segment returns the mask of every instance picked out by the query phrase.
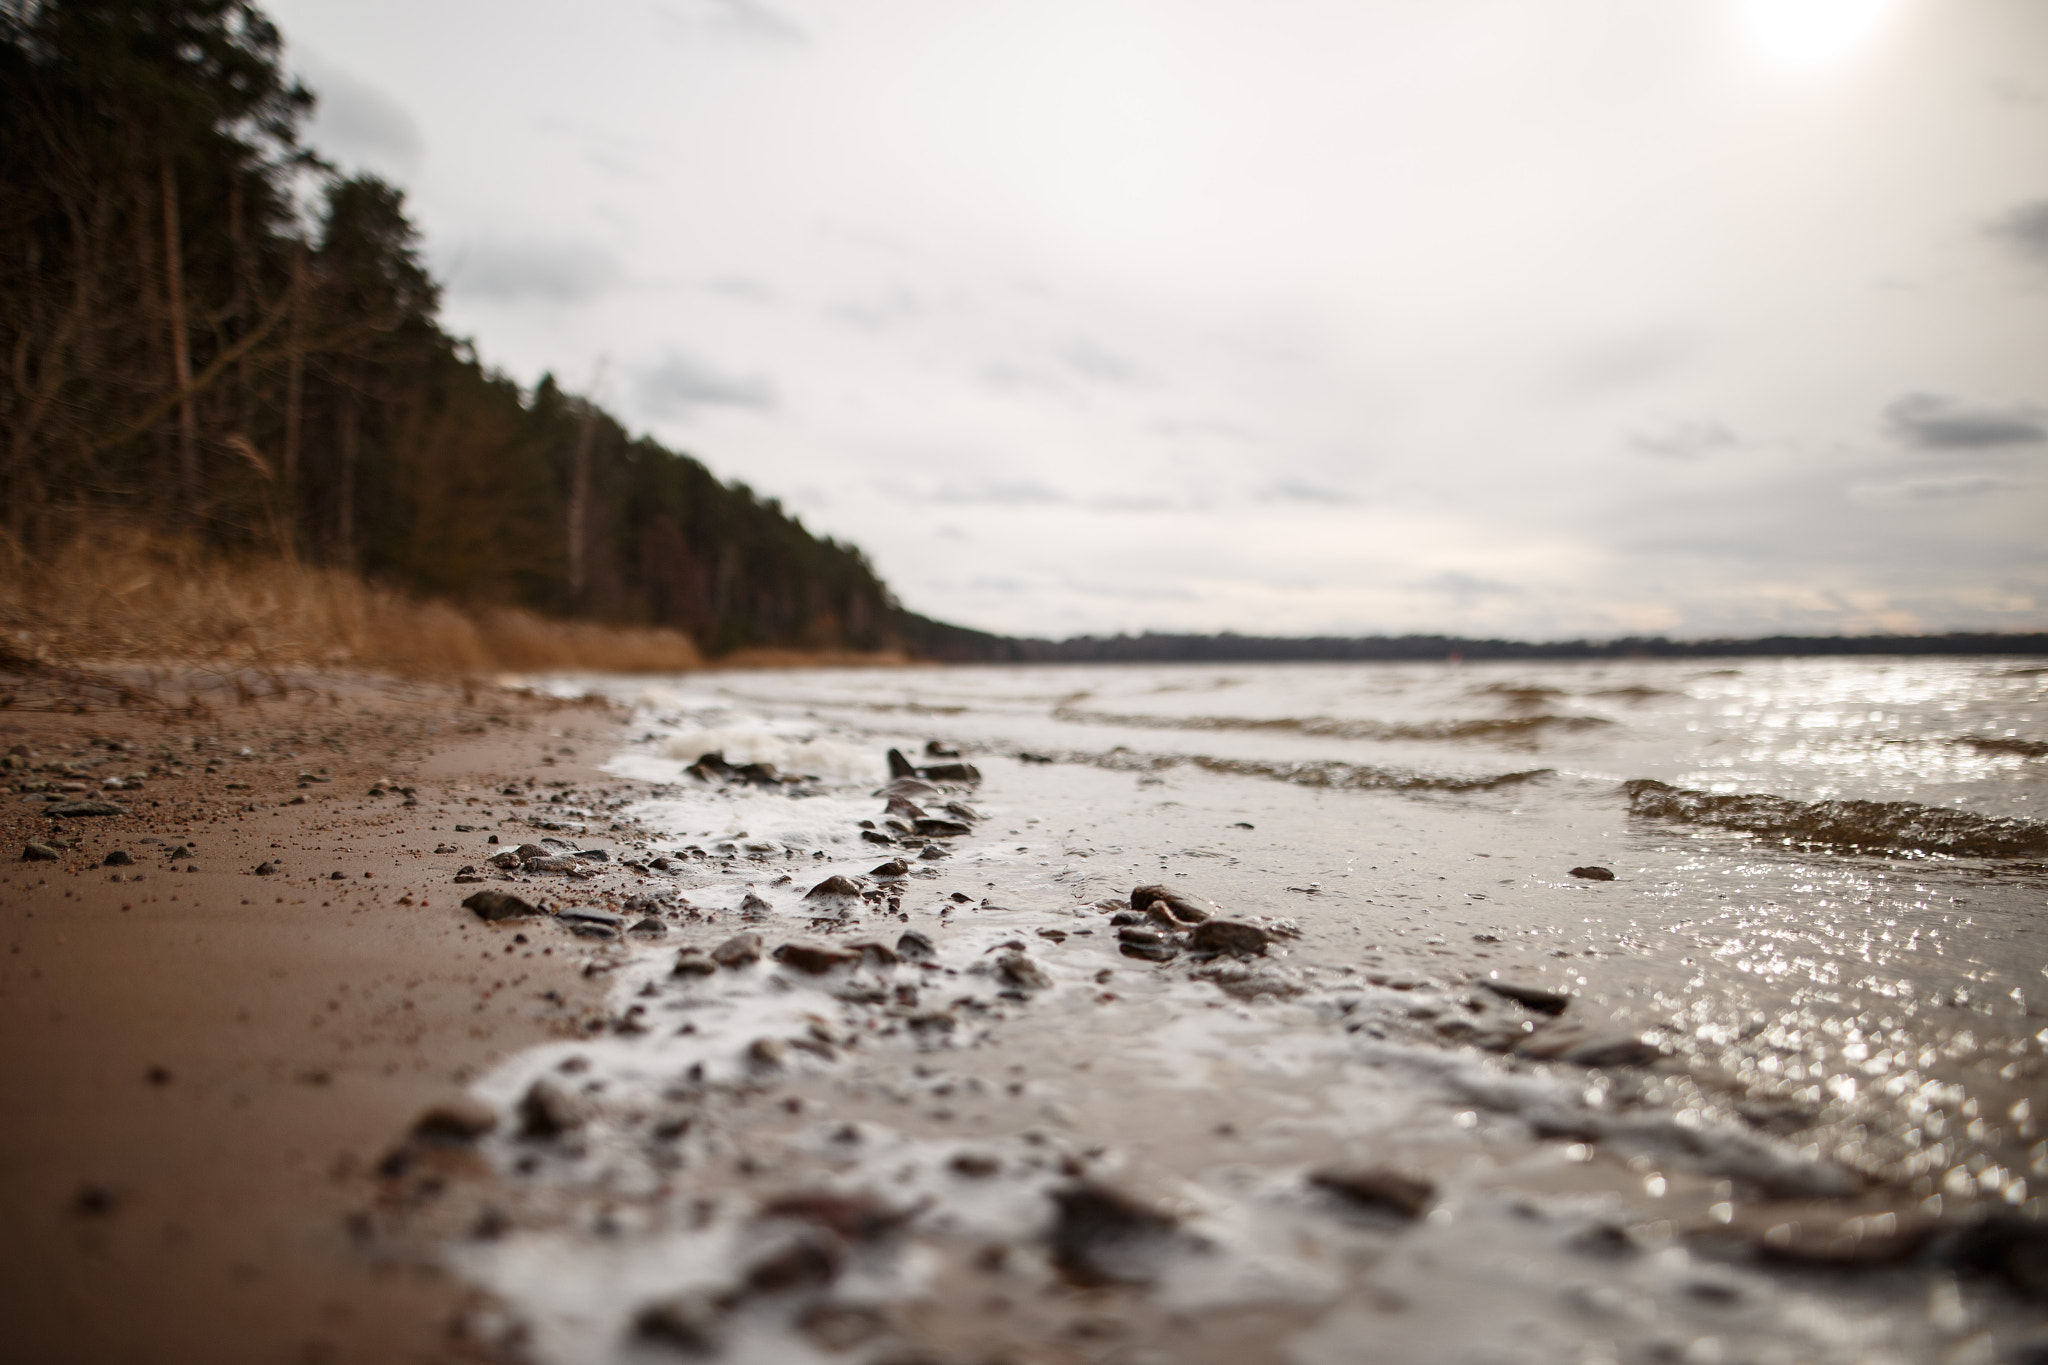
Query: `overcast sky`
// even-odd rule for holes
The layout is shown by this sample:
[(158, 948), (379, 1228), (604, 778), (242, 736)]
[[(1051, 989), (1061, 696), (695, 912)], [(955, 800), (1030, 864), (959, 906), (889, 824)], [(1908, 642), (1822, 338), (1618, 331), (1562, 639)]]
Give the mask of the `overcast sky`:
[(2048, 628), (2048, 11), (2038, 0), (995, 0), (269, 0), (294, 66), (321, 98), (312, 141), (345, 168), (378, 171), (403, 187), (446, 291), (446, 323), (522, 383), (545, 372), (866, 551), (909, 608), (986, 630), (1057, 635), (1145, 628), (1263, 633), (1448, 631), (1528, 636)]

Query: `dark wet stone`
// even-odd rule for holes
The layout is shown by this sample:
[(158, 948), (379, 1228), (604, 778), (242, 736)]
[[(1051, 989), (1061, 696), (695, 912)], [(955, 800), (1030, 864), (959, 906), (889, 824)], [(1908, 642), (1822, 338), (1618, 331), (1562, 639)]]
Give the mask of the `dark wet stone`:
[(779, 786), (785, 781), (773, 764), (756, 763), (744, 765), (733, 770), (732, 775), (733, 779), (747, 785), (766, 786)]
[(1119, 927), (1117, 937), (1120, 942), (1129, 944), (1150, 945), (1159, 945), (1169, 943), (1169, 938), (1164, 930), (1141, 923), (1131, 923)]
[(28, 862), (39, 861), (61, 861), (61, 854), (57, 849), (38, 840), (31, 839), (25, 842), (20, 861)]
[(883, 846), (894, 846), (895, 840), (889, 835), (873, 829), (864, 829), (859, 833), (863, 841)]
[(740, 914), (750, 919), (764, 917), (773, 911), (772, 903), (750, 890), (743, 898), (739, 907)]
[(254, 871), (255, 875), (264, 876), (275, 875), (281, 870), (277, 864), (267, 860), (258, 864)]
[(531, 843), (523, 843), (514, 850), (517, 856), (522, 860), (551, 856), (551, 850), (543, 845)]
[(695, 947), (686, 947), (679, 951), (674, 963), (672, 975), (688, 977), (713, 975), (718, 969), (718, 963)]
[(174, 861), (188, 859), (195, 856), (193, 852), (188, 846), (181, 844), (174, 848), (166, 855), (167, 859)]
[(926, 935), (914, 930), (903, 932), (897, 941), (895, 948), (900, 957), (914, 961), (930, 961), (936, 957), (936, 947)]
[(1691, 1233), (1692, 1239), (1710, 1244), (1733, 1242), (1765, 1261), (1821, 1267), (1852, 1268), (1894, 1264), (1916, 1255), (1940, 1229), (1940, 1220), (1913, 1209), (1856, 1209), (1812, 1201), (1739, 1205), (1730, 1224), (1709, 1224)]
[(130, 854), (123, 850), (115, 850), (108, 853), (103, 860), (102, 866), (130, 866), (135, 864), (135, 860)]
[(1577, 878), (1600, 881), (1611, 881), (1615, 879), (1615, 874), (1608, 868), (1590, 865), (1586, 866), (1575, 867), (1569, 870), (1569, 874)]
[(1560, 1014), (1568, 1007), (1571, 997), (1567, 994), (1533, 983), (1510, 980), (1488, 980), (1477, 983), (1494, 993), (1523, 1005), (1537, 1012), (1552, 1015)]
[(818, 945), (791, 942), (780, 945), (772, 954), (777, 961), (792, 969), (810, 974), (824, 974), (838, 967), (852, 965), (859, 960), (858, 955)]
[(889, 1320), (883, 1313), (871, 1307), (826, 1302), (812, 1305), (797, 1319), (797, 1327), (812, 1341), (829, 1352), (844, 1352), (871, 1340), (889, 1329)]
[(921, 861), (935, 861), (942, 860), (950, 856), (943, 848), (936, 844), (932, 844), (923, 849), (919, 856)]
[(992, 1178), (1000, 1172), (1002, 1164), (999, 1158), (990, 1153), (975, 1151), (964, 1151), (954, 1155), (948, 1163), (949, 1169), (956, 1174), (969, 1179), (983, 1179)]
[(1123, 934), (1138, 934), (1146, 931), (1128, 929), (1120, 932), (1119, 950), (1124, 956), (1158, 962), (1170, 961), (1179, 955), (1179, 949), (1158, 936), (1148, 939), (1124, 939)]
[(919, 776), (918, 770), (899, 750), (892, 748), (887, 751), (887, 762), (891, 779), (913, 779)]
[(946, 746), (935, 740), (931, 740), (926, 743), (924, 755), (929, 758), (957, 759), (961, 757), (958, 749)]
[(117, 816), (129, 814), (128, 808), (119, 804), (102, 800), (85, 799), (52, 803), (45, 805), (44, 813), (51, 816), (67, 818)]
[(1054, 983), (1043, 969), (1023, 952), (1009, 951), (998, 956), (995, 963), (996, 974), (1004, 983), (1020, 990), (1035, 991), (1050, 989)]
[(1264, 955), (1270, 942), (1268, 933), (1257, 926), (1240, 922), (1211, 919), (1196, 925), (1191, 939), (1195, 951), (1243, 956)]
[(916, 834), (929, 838), (951, 838), (963, 836), (972, 832), (971, 827), (964, 822), (927, 817), (915, 821)]
[(898, 859), (883, 863), (870, 870), (869, 876), (881, 879), (897, 879), (907, 876), (909, 869), (906, 863)]
[(1545, 1025), (1525, 1037), (1515, 1049), (1517, 1055), (1539, 1059), (1554, 1059), (1590, 1067), (1633, 1066), (1650, 1064), (1662, 1057), (1662, 1050), (1635, 1034), (1573, 1022), (1559, 1021)]
[(113, 1213), (119, 1205), (119, 1198), (110, 1188), (99, 1184), (85, 1184), (78, 1188), (71, 1201), (71, 1207), (74, 1213), (87, 1217), (104, 1217)]
[(593, 849), (578, 850), (573, 856), (586, 861), (601, 863), (610, 862), (610, 854), (604, 849)]
[(918, 770), (918, 775), (929, 781), (943, 783), (977, 784), (982, 781), (982, 775), (972, 764), (956, 762), (929, 766)]
[(1436, 1194), (1434, 1183), (1419, 1172), (1381, 1165), (1324, 1167), (1311, 1172), (1307, 1178), (1312, 1185), (1338, 1196), (1349, 1204), (1413, 1220), (1427, 1211)]
[(1185, 924), (1196, 924), (1211, 918), (1212, 911), (1163, 885), (1148, 885), (1134, 888), (1130, 898), (1132, 909), (1141, 913), (1146, 912), (1155, 902), (1163, 904), (1168, 915), (1175, 921)]
[(1089, 1182), (1052, 1192), (1057, 1213), (1051, 1235), (1053, 1263), (1071, 1282), (1086, 1287), (1120, 1284), (1146, 1285), (1156, 1278), (1160, 1256), (1169, 1246), (1177, 1225), (1171, 1216), (1119, 1191)]
[(583, 873), (586, 867), (577, 857), (562, 855), (548, 855), (546, 856), (527, 858), (523, 864), (523, 870), (528, 872), (555, 873)]
[(1563, 1244), (1567, 1249), (1580, 1254), (1605, 1259), (1620, 1259), (1636, 1255), (1643, 1249), (1625, 1223), (1601, 1218), (1578, 1228), (1565, 1238)]
[(886, 945), (878, 942), (866, 941), (849, 945), (849, 950), (858, 953), (862, 966), (872, 969), (879, 969), (897, 965), (901, 960), (900, 955)]
[(602, 928), (615, 933), (623, 928), (624, 923), (621, 917), (602, 911), (585, 908), (573, 908), (560, 911), (557, 916), (559, 921), (573, 928), (589, 926)]
[(2024, 1298), (2037, 1304), (2048, 1303), (2048, 1225), (2014, 1213), (1994, 1213), (1953, 1235), (1942, 1248), (1942, 1259), (1964, 1273), (1998, 1279)]
[(629, 925), (626, 932), (637, 935), (650, 936), (665, 935), (668, 931), (668, 925), (655, 916), (647, 916)]
[(746, 1297), (773, 1295), (822, 1289), (837, 1279), (843, 1270), (846, 1258), (843, 1244), (836, 1237), (813, 1235), (799, 1238), (755, 1261), (745, 1270), (740, 1293)]
[(763, 953), (763, 941), (760, 934), (749, 931), (737, 934), (717, 945), (710, 953), (711, 960), (719, 966), (730, 969), (737, 969), (759, 961)]
[(489, 921), (497, 921), (540, 916), (542, 911), (515, 895), (496, 889), (487, 889), (472, 894), (463, 901), (463, 906), (472, 911), (480, 918)]
[(835, 874), (826, 878), (807, 891), (803, 899), (807, 901), (860, 896), (861, 887), (847, 876)]
[(743, 1054), (749, 1066), (759, 1071), (774, 1071), (785, 1065), (789, 1046), (780, 1039), (763, 1037), (752, 1040)]
[(493, 855), (486, 860), (490, 864), (503, 870), (516, 870), (521, 866), (523, 859), (514, 851), (504, 851)]
[(412, 1134), (416, 1139), (447, 1143), (468, 1143), (486, 1134), (497, 1126), (499, 1116), (492, 1105), (470, 1096), (458, 1096), (433, 1105), (421, 1114), (413, 1125)]
[(520, 1137), (536, 1140), (552, 1139), (581, 1127), (588, 1121), (589, 1110), (583, 1099), (550, 1078), (541, 1078), (532, 1084), (517, 1106)]
[(775, 1197), (761, 1207), (761, 1217), (790, 1219), (824, 1228), (850, 1243), (877, 1242), (899, 1230), (919, 1211), (915, 1208), (897, 1208), (869, 1194), (844, 1194), (828, 1191), (799, 1191)]
[(633, 1330), (639, 1340), (688, 1355), (710, 1357), (723, 1353), (724, 1339), (720, 1308), (711, 1297), (701, 1294), (685, 1294), (668, 1297), (645, 1306), (635, 1315)]

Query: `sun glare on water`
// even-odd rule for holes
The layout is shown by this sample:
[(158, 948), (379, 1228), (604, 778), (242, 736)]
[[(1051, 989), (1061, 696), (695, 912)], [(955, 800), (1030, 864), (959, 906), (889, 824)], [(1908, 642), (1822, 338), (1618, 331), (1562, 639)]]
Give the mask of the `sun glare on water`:
[(1776, 60), (1805, 64), (1821, 62), (1846, 54), (1880, 27), (1895, 6), (1894, 0), (1743, 0), (1744, 19), (1752, 39)]

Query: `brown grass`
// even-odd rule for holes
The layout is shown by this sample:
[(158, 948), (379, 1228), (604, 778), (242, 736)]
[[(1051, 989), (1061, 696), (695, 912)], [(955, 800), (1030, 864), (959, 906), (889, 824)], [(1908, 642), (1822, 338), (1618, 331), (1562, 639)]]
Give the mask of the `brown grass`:
[(520, 609), (461, 607), (372, 585), (353, 575), (273, 557), (236, 558), (120, 523), (103, 522), (81, 531), (55, 554), (35, 556), (0, 538), (0, 625), (7, 652), (52, 662), (176, 661), (222, 665), (349, 667), (419, 676), (443, 676), (500, 670), (678, 671), (704, 665), (693, 640), (675, 630), (626, 628), (545, 618)]

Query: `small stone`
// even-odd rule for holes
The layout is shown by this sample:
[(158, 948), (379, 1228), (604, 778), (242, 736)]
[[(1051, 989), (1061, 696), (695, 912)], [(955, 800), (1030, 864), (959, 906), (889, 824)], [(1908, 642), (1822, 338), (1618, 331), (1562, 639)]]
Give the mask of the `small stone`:
[(520, 1137), (541, 1140), (551, 1139), (583, 1126), (590, 1116), (587, 1104), (577, 1095), (548, 1077), (534, 1082), (519, 1102)]
[(735, 969), (747, 966), (759, 961), (763, 953), (763, 941), (760, 934), (749, 931), (735, 935), (716, 946), (710, 953), (711, 960), (719, 966), (729, 969)]
[(463, 901), (464, 908), (471, 909), (481, 920), (498, 921), (539, 916), (542, 911), (520, 898), (498, 889), (486, 889), (472, 894)]
[(781, 1249), (769, 1252), (749, 1266), (744, 1274), (741, 1293), (748, 1297), (821, 1289), (836, 1280), (844, 1268), (845, 1248), (838, 1239), (814, 1234), (797, 1238)]
[(1552, 1015), (1561, 1014), (1568, 1006), (1571, 999), (1569, 995), (1532, 983), (1510, 980), (1498, 980), (1486, 979), (1478, 983), (1496, 994), (1521, 1004), (1537, 1012)]
[(52, 803), (45, 806), (44, 813), (51, 816), (67, 818), (117, 816), (129, 814), (128, 808), (119, 804), (102, 800), (79, 800)]
[(171, 850), (166, 856), (168, 860), (175, 861), (188, 859), (196, 855), (187, 845), (181, 844)]
[(254, 870), (255, 875), (264, 876), (275, 875), (280, 869), (276, 863), (269, 861), (263, 861)]
[(1211, 919), (1196, 925), (1191, 939), (1195, 951), (1243, 956), (1264, 955), (1271, 939), (1265, 930), (1248, 923)]
[(781, 1068), (785, 1064), (788, 1050), (787, 1045), (778, 1039), (764, 1037), (756, 1039), (748, 1045), (744, 1055), (749, 1065), (757, 1070), (773, 1070)]
[(1693, 1232), (1693, 1239), (1713, 1243), (1733, 1239), (1764, 1261), (1820, 1267), (1849, 1268), (1894, 1264), (1915, 1255), (1942, 1228), (1939, 1219), (1911, 1208), (1874, 1210), (1834, 1207), (1816, 1200), (1781, 1203), (1746, 1204), (1736, 1209), (1731, 1224), (1709, 1224)]
[(957, 762), (930, 766), (917, 771), (919, 775), (930, 782), (943, 782), (969, 784), (978, 784), (982, 779), (980, 772), (971, 764)]
[(2048, 1304), (2048, 1226), (2017, 1213), (1993, 1213), (1963, 1229), (1943, 1248), (1946, 1262), (1967, 1273), (2000, 1279), (2021, 1297), (2037, 1305)]
[[(1155, 932), (1135, 929), (1120, 930), (1119, 950), (1124, 956), (1158, 962), (1170, 961), (1179, 955), (1179, 949), (1166, 941)], [(1138, 935), (1149, 933), (1149, 937), (1124, 937), (1124, 935)]]
[(696, 947), (686, 947), (679, 951), (673, 967), (673, 976), (700, 977), (715, 974), (719, 964)]
[(123, 850), (113, 850), (107, 854), (103, 860), (102, 866), (131, 866), (135, 864), (135, 859), (127, 852)]
[(950, 1170), (963, 1177), (973, 1179), (986, 1179), (997, 1175), (1001, 1169), (1001, 1160), (989, 1152), (965, 1151), (954, 1155), (948, 1164)]
[(1178, 923), (1195, 924), (1210, 919), (1211, 911), (1163, 885), (1148, 885), (1134, 888), (1131, 894), (1130, 903), (1133, 910), (1144, 913), (1156, 902), (1164, 905), (1169, 916)]
[(1120, 1284), (1146, 1285), (1157, 1277), (1159, 1256), (1168, 1247), (1177, 1225), (1171, 1216), (1119, 1191), (1091, 1183), (1083, 1183), (1052, 1193), (1057, 1212), (1051, 1236), (1053, 1262), (1072, 1283), (1086, 1287)]
[(424, 1111), (415, 1122), (411, 1133), (418, 1139), (450, 1143), (471, 1142), (493, 1130), (498, 1124), (498, 1114), (490, 1104), (465, 1094), (436, 1104)]
[(918, 775), (917, 770), (899, 750), (892, 748), (887, 751), (887, 762), (891, 779), (915, 779)]
[(926, 845), (919, 855), (920, 861), (935, 861), (942, 860), (950, 856), (942, 847), (936, 844)]
[(1571, 868), (1568, 875), (1581, 879), (1601, 881), (1611, 881), (1615, 879), (1614, 871), (1601, 866), (1590, 865)]
[(1650, 1065), (1662, 1056), (1662, 1050), (1635, 1034), (1578, 1023), (1559, 1021), (1545, 1025), (1525, 1037), (1515, 1049), (1517, 1055), (1538, 1059), (1553, 1059), (1590, 1067)]
[(964, 822), (928, 817), (915, 821), (915, 832), (919, 835), (928, 838), (951, 838), (963, 836), (972, 832), (971, 827)]
[(895, 879), (907, 876), (909, 869), (907, 864), (898, 859), (882, 863), (869, 871), (868, 876), (881, 879)]
[(1351, 1204), (1413, 1220), (1428, 1209), (1436, 1194), (1434, 1183), (1419, 1172), (1380, 1165), (1359, 1167), (1325, 1167), (1311, 1172), (1307, 1178), (1312, 1185), (1339, 1196)]
[(773, 909), (772, 904), (750, 889), (743, 898), (738, 911), (747, 918), (759, 918), (770, 914)]
[(633, 934), (647, 936), (656, 936), (665, 935), (668, 931), (667, 924), (655, 916), (646, 916), (629, 926), (627, 932)]
[(999, 978), (1016, 989), (1027, 991), (1037, 991), (1050, 989), (1054, 983), (1042, 968), (1022, 952), (1012, 951), (1001, 954), (996, 960), (995, 967)]
[(850, 965), (858, 961), (858, 955), (818, 945), (791, 942), (780, 945), (772, 954), (777, 961), (795, 970), (814, 975), (822, 975), (838, 967)]
[(61, 861), (61, 854), (57, 849), (39, 840), (31, 839), (26, 841), (20, 861), (28, 862), (37, 861)]
[(811, 1305), (798, 1320), (798, 1328), (816, 1344), (830, 1352), (845, 1352), (872, 1339), (888, 1329), (888, 1320), (882, 1313), (870, 1307), (829, 1303)]
[(572, 856), (587, 861), (601, 863), (610, 862), (610, 855), (606, 850), (593, 848), (578, 851)]
[(904, 932), (897, 941), (895, 948), (899, 956), (905, 959), (919, 962), (930, 961), (936, 958), (936, 948), (932, 941), (919, 931), (910, 930)]
[(722, 1353), (724, 1341), (720, 1312), (714, 1299), (702, 1294), (682, 1294), (659, 1300), (642, 1308), (634, 1319), (634, 1335), (643, 1341), (690, 1355), (709, 1357)]
[(848, 897), (858, 898), (861, 887), (847, 876), (835, 874), (826, 878), (807, 891), (803, 899), (807, 901), (820, 901)]

